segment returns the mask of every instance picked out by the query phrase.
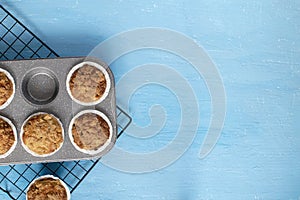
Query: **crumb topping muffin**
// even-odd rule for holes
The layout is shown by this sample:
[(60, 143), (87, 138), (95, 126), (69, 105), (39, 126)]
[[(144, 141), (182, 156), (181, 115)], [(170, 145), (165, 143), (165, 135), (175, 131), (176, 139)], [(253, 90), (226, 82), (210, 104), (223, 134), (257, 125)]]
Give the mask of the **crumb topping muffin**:
[(27, 200), (68, 200), (68, 197), (66, 189), (62, 184), (60, 180), (52, 178), (48, 177), (50, 178), (44, 178), (34, 181), (34, 182), (29, 188), (27, 192)]
[(110, 135), (110, 128), (107, 122), (100, 116), (96, 114), (92, 113), (86, 113), (76, 118), (72, 126), (72, 134), (74, 142), (80, 149), (89, 150), (96, 150), (104, 144), (108, 139)]
[(1, 106), (8, 101), (8, 99), (12, 96), (13, 92), (13, 83), (4, 72), (0, 71), (0, 106)]
[(107, 82), (104, 74), (97, 68), (88, 64), (84, 64), (84, 65), (75, 71), (73, 73), (70, 79), (69, 84), (69, 88), (71, 93), (74, 98), (82, 102), (87, 103), (94, 102), (100, 99), (104, 93), (107, 86)]
[(64, 140), (63, 135), (63, 130), (61, 125), (57, 118), (50, 114), (44, 113), (39, 113), (30, 117), (25, 123), (22, 128), (23, 133), (22, 138), (23, 144), (31, 151), (39, 155), (45, 155), (50, 154), (58, 150), (61, 146)]
[(9, 123), (4, 120), (1, 117), (0, 119), (0, 155), (4, 155), (6, 153), (11, 149), (14, 144), (16, 139), (12, 128), (9, 124)]

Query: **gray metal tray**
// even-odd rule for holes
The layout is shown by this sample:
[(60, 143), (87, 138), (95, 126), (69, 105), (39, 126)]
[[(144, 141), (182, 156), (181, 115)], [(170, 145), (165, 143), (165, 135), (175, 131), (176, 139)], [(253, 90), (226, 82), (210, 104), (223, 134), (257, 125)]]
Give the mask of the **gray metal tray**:
[[(100, 158), (110, 150), (115, 143), (117, 130), (116, 115), (116, 103), (114, 77), (111, 71), (107, 65), (101, 61), (93, 58), (79, 57), (71, 58), (40, 59), (7, 61), (0, 61), (0, 67), (11, 73), (15, 81), (16, 89), (15, 95), (12, 101), (7, 107), (0, 111), (0, 115), (7, 117), (15, 124), (18, 134), (17, 145), (14, 151), (7, 157), (0, 160), (0, 165), (45, 162), (54, 162)], [(60, 119), (63, 125), (64, 131), (64, 143), (60, 150), (53, 155), (46, 157), (36, 157), (27, 152), (21, 145), (20, 133), (22, 124), (27, 117), (36, 112), (45, 112), (52, 113)], [(84, 61), (92, 61), (100, 64), (107, 69), (111, 81), (111, 85), (109, 93), (106, 99), (100, 103), (94, 106), (83, 106), (76, 103), (69, 96), (66, 89), (66, 81), (67, 75), (70, 69), (77, 64)], [(72, 145), (68, 133), (69, 124), (72, 118), (79, 112), (88, 109), (95, 109), (104, 113), (111, 121), (113, 129), (112, 141), (103, 151), (95, 155), (91, 155), (80, 152)], [(36, 94), (39, 99), (31, 99), (25, 91), (24, 86), (29, 76), (38, 73), (47, 75), (44, 80), (42, 77), (34, 79), (28, 86), (34, 92), (40, 91), (41, 84), (44, 88), (40, 94)], [(56, 94), (56, 98), (49, 94)], [(39, 84), (38, 81), (46, 81)]]

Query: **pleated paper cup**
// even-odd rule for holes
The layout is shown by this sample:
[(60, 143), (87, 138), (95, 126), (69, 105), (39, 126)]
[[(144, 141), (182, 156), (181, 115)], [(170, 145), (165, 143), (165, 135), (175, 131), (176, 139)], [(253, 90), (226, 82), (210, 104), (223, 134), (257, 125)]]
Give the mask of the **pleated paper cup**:
[(5, 103), (0, 106), (0, 110), (1, 110), (7, 107), (12, 101), (14, 97), (16, 88), (14, 79), (10, 73), (6, 70), (2, 68), (0, 68), (0, 72), (3, 72), (12, 83), (13, 87), (13, 90), (11, 96), (7, 99)]
[[(67, 76), (66, 83), (66, 88), (69, 95), (73, 101), (81, 105), (86, 106), (92, 106), (100, 103), (108, 96), (110, 89), (111, 85), (111, 81), (108, 73), (106, 69), (101, 65), (95, 62), (87, 61), (83, 62), (82, 62), (74, 66), (69, 72)], [(76, 71), (85, 66), (86, 65), (88, 65), (94, 67), (99, 70), (103, 73), (106, 81), (106, 87), (104, 92), (100, 98), (94, 101), (90, 102), (84, 102), (74, 97), (70, 88), (70, 83), (72, 76)]]
[(29, 199), (28, 198), (28, 191), (29, 191), (31, 186), (37, 181), (45, 179), (48, 179), (59, 180), (60, 184), (64, 187), (67, 195), (67, 200), (70, 200), (71, 198), (70, 190), (69, 189), (67, 185), (61, 180), (59, 178), (52, 175), (46, 175), (39, 177), (32, 181), (29, 185), (26, 192), (26, 200), (31, 200)]
[[(68, 131), (71, 142), (76, 149), (81, 152), (86, 154), (93, 155), (97, 154), (105, 150), (112, 142), (113, 130), (112, 125), (110, 121), (107, 116), (103, 113), (97, 110), (84, 110), (75, 115), (71, 121), (69, 126), (69, 130)], [(94, 114), (100, 117), (108, 124), (109, 130), (109, 134), (108, 138), (103, 145), (99, 146), (96, 150), (89, 150), (81, 148), (75, 143), (72, 130), (75, 120), (82, 116), (82, 115), (86, 115), (84, 114)]]
[(14, 150), (17, 144), (17, 131), (13, 123), (7, 118), (3, 116), (0, 116), (0, 118), (9, 124), (13, 131), (14, 138), (14, 142), (13, 144), (7, 152), (1, 155), (0, 154), (0, 159), (5, 158), (11, 154)]
[[(25, 150), (32, 155), (36, 157), (47, 157), (52, 155), (59, 151), (63, 145), (65, 139), (64, 136), (64, 130), (63, 125), (59, 118), (55, 116), (52, 114), (44, 112), (38, 112), (31, 115), (26, 119), (22, 125), (20, 134), (21, 142), (22, 145)], [(31, 118), (35, 116), (41, 115), (42, 114), (48, 114), (52, 117), (57, 120), (62, 130), (62, 134), (63, 142), (61, 142), (60, 146), (54, 151), (50, 153), (46, 154), (39, 154), (35, 152), (28, 148), (28, 146), (24, 143), (23, 139), (24, 131), (24, 127)]]

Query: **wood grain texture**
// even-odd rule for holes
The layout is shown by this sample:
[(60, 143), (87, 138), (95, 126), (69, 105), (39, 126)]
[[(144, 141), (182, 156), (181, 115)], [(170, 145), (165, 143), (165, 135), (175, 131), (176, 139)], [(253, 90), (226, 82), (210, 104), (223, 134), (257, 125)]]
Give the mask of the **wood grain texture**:
[[(251, 1), (243, 0), (182, 1), (170, 0), (161, 1), (157, 0), (146, 1), (130, 0), (109, 1), (57, 0), (50, 1), (16, 0), (6, 1), (0, 0), (0, 2), (62, 56), (73, 56), (86, 55), (99, 43), (117, 33), (141, 27), (164, 27), (186, 34), (204, 48), (218, 68), (223, 79), (227, 97), (227, 112), (225, 124), (222, 134), (215, 148), (207, 158), (200, 160), (198, 156), (199, 150), (209, 124), (210, 116), (210, 98), (204, 81), (187, 62), (166, 52), (147, 50), (139, 52), (134, 52), (122, 57), (111, 65), (117, 83), (129, 70), (146, 63), (157, 63), (169, 65), (187, 79), (196, 93), (200, 111), (200, 125), (193, 143), (186, 153), (172, 165), (156, 172), (143, 174), (130, 174), (120, 172), (99, 164), (73, 194), (72, 199), (128, 199), (132, 200), (139, 199), (159, 200), (168, 199), (176, 200), (225, 199), (300, 199), (300, 193), (300, 65), (300, 2), (296, 0), (281, 1), (271, 0), (262, 1), (256, 0)], [(180, 109), (176, 96), (163, 87), (149, 85), (141, 88), (133, 95), (129, 104), (131, 114), (134, 118), (134, 123), (145, 126), (151, 122), (147, 111), (154, 103), (163, 105), (168, 117), (165, 127), (156, 136), (146, 140), (137, 139), (124, 134), (120, 139), (117, 145), (129, 151), (142, 152), (152, 151), (162, 147), (174, 138), (179, 125)], [(122, 97), (118, 96), (119, 101), (123, 104)], [(176, 80), (170, 81), (176, 85)]]

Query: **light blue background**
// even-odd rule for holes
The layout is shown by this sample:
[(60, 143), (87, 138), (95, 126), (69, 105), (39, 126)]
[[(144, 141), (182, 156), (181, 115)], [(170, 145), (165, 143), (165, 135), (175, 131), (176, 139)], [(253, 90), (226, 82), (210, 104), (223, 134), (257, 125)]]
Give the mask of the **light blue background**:
[[(182, 1), (168, 0), (163, 1), (155, 0), (148, 1), (130, 0), (109, 1), (83, 0), (58, 0), (46, 1), (18, 0), (8, 1), (0, 0), (0, 2), (61, 56), (70, 56), (87, 55), (96, 45), (115, 34), (128, 30), (141, 27), (160, 27), (172, 29), (185, 34), (193, 39), (205, 49), (218, 68), (223, 79), (227, 96), (227, 115), (222, 135), (215, 148), (207, 158), (200, 160), (198, 156), (199, 150), (209, 123), (210, 115), (210, 98), (204, 82), (188, 63), (165, 52), (148, 50), (131, 53), (119, 59), (111, 66), (117, 81), (132, 68), (145, 63), (156, 63), (167, 64), (175, 69), (188, 79), (196, 93), (200, 110), (200, 126), (193, 144), (184, 155), (172, 165), (156, 172), (144, 174), (130, 174), (119, 172), (101, 164), (97, 165), (72, 196), (74, 200), (93, 199), (138, 199), (171, 199), (177, 200), (228, 199), (300, 199), (300, 29), (300, 1), (258, 0), (247, 1), (199, 0)], [(129, 104), (131, 113), (136, 124), (143, 126), (151, 123), (147, 113), (151, 105), (159, 103), (164, 106), (168, 117), (166, 125), (158, 135), (148, 140), (138, 139), (125, 135), (119, 139), (118, 146), (130, 151), (139, 152), (152, 151), (165, 145), (174, 138), (180, 119), (180, 111), (176, 96), (166, 89), (156, 85), (141, 88), (133, 95)], [(122, 97), (117, 96), (122, 107)]]

